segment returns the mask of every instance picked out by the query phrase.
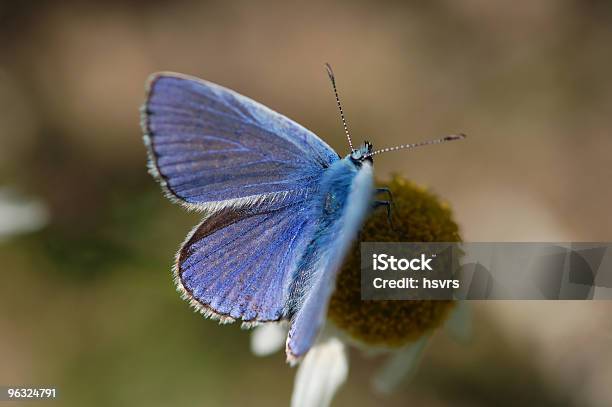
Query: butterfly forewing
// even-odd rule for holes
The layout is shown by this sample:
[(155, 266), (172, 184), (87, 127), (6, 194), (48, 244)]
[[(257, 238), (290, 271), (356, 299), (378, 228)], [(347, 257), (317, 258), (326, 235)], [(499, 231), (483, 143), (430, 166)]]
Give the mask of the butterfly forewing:
[(204, 210), (221, 208), (230, 205), (264, 205), (272, 199), (284, 199), (305, 189), (312, 189), (323, 170), (338, 159), (337, 153), (311, 132), (287, 118), (252, 100), (220, 86), (204, 81), (175, 74), (157, 74), (151, 78), (146, 102), (143, 108), (142, 122), (149, 151), (151, 170), (165, 188), (170, 197), (191, 208)]

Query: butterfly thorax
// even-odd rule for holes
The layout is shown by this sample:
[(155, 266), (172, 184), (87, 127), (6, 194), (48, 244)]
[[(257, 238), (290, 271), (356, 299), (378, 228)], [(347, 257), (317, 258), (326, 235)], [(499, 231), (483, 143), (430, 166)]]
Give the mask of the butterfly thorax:
[(333, 219), (338, 216), (344, 208), (346, 201), (353, 179), (361, 166), (361, 162), (358, 167), (351, 159), (344, 159), (336, 162), (327, 170), (323, 177), (321, 184), (321, 189), (323, 202), (321, 202), (321, 211), (323, 215), (329, 216)]

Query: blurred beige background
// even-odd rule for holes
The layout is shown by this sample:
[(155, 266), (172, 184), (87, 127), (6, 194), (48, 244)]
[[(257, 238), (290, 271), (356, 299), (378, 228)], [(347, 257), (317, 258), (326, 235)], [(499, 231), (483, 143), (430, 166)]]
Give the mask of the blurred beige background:
[[(171, 69), (222, 84), (259, 101), (307, 126), (343, 154), (347, 148), (323, 62), (333, 64), (351, 131), (357, 142), (368, 138), (377, 148), (428, 139), (456, 132), (468, 133), (468, 141), (377, 157), (374, 168), (381, 179), (396, 171), (433, 190), (450, 203), (468, 241), (612, 241), (612, 158), (612, 4), (604, 1), (550, 0), (535, 2), (446, 1), (428, 2), (212, 2), (0, 2), (0, 264), (5, 275), (0, 293), (0, 384), (47, 384), (60, 386), (62, 398), (57, 405), (287, 405), (294, 375), (281, 356), (261, 360), (248, 353), (248, 334), (235, 327), (220, 327), (191, 313), (173, 290), (169, 270), (174, 250), (197, 218), (168, 203), (147, 173), (138, 115), (148, 74)], [(612, 399), (611, 304), (604, 302), (576, 303), (474, 303), (474, 339), (462, 347), (440, 335), (430, 349), (416, 378), (387, 399), (374, 395), (367, 386), (372, 361), (355, 355), (348, 384), (340, 391), (335, 405), (513, 405), (517, 402), (539, 405), (611, 405)]]

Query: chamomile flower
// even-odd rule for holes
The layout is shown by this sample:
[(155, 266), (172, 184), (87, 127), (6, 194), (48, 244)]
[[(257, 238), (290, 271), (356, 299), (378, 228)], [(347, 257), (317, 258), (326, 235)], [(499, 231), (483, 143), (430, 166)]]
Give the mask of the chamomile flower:
[[(368, 352), (388, 353), (389, 357), (386, 363), (373, 379), (374, 388), (381, 393), (389, 392), (416, 369), (418, 360), (432, 333), (444, 323), (458, 335), (465, 336), (466, 324), (466, 309), (452, 301), (362, 301), (361, 296), (359, 244), (355, 244), (347, 257), (336, 282), (336, 287), (329, 304), (326, 325), (314, 347), (304, 357), (297, 370), (291, 403), (293, 407), (328, 406), (337, 390), (347, 379), (349, 370), (348, 347), (353, 346)], [(393, 194), (392, 228), (385, 210), (376, 210), (366, 222), (360, 235), (360, 241), (395, 242), (453, 242), (460, 241), (459, 229), (448, 206), (440, 201), (436, 196), (396, 175), (388, 185)], [(256, 328), (251, 338), (252, 351), (258, 355), (265, 355), (283, 348), (287, 332), (286, 324), (266, 324)]]
[(7, 239), (15, 235), (37, 231), (47, 224), (49, 216), (47, 208), (43, 203), (37, 200), (25, 198), (12, 189), (7, 187), (0, 187), (0, 241)]

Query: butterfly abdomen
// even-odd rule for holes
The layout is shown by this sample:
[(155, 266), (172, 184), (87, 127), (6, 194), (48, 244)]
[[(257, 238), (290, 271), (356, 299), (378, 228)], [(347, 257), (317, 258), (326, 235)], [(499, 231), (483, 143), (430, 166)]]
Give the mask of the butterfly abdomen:
[(344, 258), (364, 220), (370, 207), (373, 193), (373, 177), (371, 164), (367, 163), (357, 166), (349, 159), (343, 159), (331, 166), (324, 175), (318, 205), (318, 221), (312, 238), (298, 264), (291, 288), (289, 316), (291, 321), (287, 345), (287, 353), (290, 363), (301, 358), (314, 343), (325, 319), (328, 299), (335, 286), (336, 274)]

